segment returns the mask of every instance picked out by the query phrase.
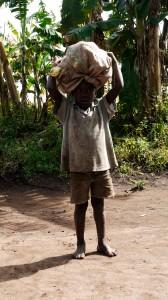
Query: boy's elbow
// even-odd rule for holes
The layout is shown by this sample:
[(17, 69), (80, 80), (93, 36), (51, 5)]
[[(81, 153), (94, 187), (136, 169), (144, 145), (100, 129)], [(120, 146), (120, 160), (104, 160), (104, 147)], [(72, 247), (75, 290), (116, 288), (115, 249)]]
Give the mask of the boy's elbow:
[(124, 87), (124, 83), (123, 79), (122, 79), (118, 81), (116, 85), (116, 89), (118, 92), (119, 93)]
[(49, 76), (47, 80), (47, 85), (46, 86), (48, 91), (51, 92), (56, 88), (56, 84), (54, 78), (50, 76)]
[(120, 75), (118, 79), (118, 84), (120, 89), (122, 89), (124, 86), (124, 80), (122, 74), (118, 74)]
[(119, 82), (120, 90), (124, 88), (124, 81), (122, 73), (120, 73), (119, 80)]
[(124, 88), (124, 80), (122, 75), (120, 82), (121, 80), (121, 88)]

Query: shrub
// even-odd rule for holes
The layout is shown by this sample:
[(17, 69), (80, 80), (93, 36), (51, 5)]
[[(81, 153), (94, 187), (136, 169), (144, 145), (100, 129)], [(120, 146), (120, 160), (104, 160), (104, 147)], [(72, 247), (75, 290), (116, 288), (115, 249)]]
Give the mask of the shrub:
[[(55, 174), (60, 175), (60, 163), (62, 136), (62, 127), (51, 112), (48, 116), (48, 126), (34, 121), (33, 110), (29, 107), (26, 112), (26, 118), (21, 114), (4, 118), (0, 117), (0, 176), (15, 176), (30, 177), (39, 174)], [(145, 117), (139, 124), (133, 123), (126, 124), (121, 122), (121, 116), (115, 118), (110, 125), (114, 141), (115, 149), (119, 164), (119, 169), (122, 174), (132, 174), (135, 170), (149, 172), (158, 172), (167, 170), (168, 166), (168, 104), (163, 104), (154, 123), (150, 123)]]
[(18, 175), (25, 177), (30, 177), (36, 174), (42, 173), (49, 174), (59, 174), (60, 156), (61, 149), (62, 129), (59, 123), (55, 118), (51, 118), (49, 125), (44, 127), (40, 124), (32, 122), (25, 122), (23, 125), (23, 119), (20, 116), (12, 118), (5, 118), (0, 120), (1, 126), (0, 151), (0, 176), (14, 176)]

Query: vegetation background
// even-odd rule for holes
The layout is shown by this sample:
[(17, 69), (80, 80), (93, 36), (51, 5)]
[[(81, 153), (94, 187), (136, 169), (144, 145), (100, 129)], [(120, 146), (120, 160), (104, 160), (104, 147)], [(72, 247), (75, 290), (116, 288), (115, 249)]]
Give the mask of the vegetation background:
[[(31, 1), (27, 0), (9, 1), (0, 0), (0, 5), (7, 5), (20, 22), (21, 32), (9, 22), (8, 24), (11, 34), (6, 36), (0, 31), (0, 176), (4, 178), (18, 178), (26, 180), (41, 174), (63, 176), (67, 175), (59, 173), (62, 127), (54, 115), (53, 110), (53, 103), (49, 96), (46, 88), (47, 76), (51, 67), (53, 59), (56, 55), (63, 56), (67, 46), (81, 40), (94, 41), (102, 48), (108, 51), (113, 51), (121, 64), (125, 85), (119, 97), (118, 112), (110, 124), (119, 165), (119, 172), (128, 175), (141, 172), (160, 172), (168, 169), (168, 39), (168, 4), (166, 0), (114, 0), (110, 1), (92, 0), (63, 0), (61, 12), (61, 22), (57, 21), (54, 15), (46, 10), (44, 2), (40, 1), (37, 11), (28, 17), (28, 6)], [(103, 11), (108, 12), (108, 19), (104, 20), (101, 15)], [(102, 95), (104, 91), (100, 90), (98, 96)], [(111, 87), (109, 82), (105, 89)]]

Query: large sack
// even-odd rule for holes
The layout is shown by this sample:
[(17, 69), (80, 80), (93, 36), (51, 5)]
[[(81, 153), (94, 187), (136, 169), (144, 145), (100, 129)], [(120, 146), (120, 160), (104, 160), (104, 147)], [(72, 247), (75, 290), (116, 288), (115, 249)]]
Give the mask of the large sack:
[(91, 42), (86, 42), (82, 41), (68, 47), (65, 55), (60, 63), (56, 67), (52, 69), (50, 75), (56, 77), (58, 88), (62, 93), (69, 93), (75, 89), (80, 82), (84, 79), (88, 82), (94, 85), (97, 90), (102, 86), (111, 78), (112, 74), (112, 59), (108, 56), (107, 52), (99, 48), (95, 43)]

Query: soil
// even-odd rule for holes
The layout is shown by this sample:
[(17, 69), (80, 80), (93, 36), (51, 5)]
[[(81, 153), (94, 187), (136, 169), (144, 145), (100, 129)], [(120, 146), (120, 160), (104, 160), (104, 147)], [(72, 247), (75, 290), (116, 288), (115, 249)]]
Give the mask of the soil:
[(118, 257), (109, 258), (96, 253), (97, 244), (95, 227), (90, 204), (87, 212), (86, 227), (86, 233), (87, 255), (84, 260), (75, 260), (71, 258), (76, 243), (73, 220), (73, 207), (69, 202), (69, 192), (67, 186), (62, 182), (54, 179), (44, 178), (36, 185), (27, 185), (1, 182), (0, 189), (0, 300), (37, 300), (41, 299), (50, 300), (65, 300), (69, 299), (78, 300), (162, 300), (168, 300), (168, 176), (145, 178), (145, 185), (143, 190), (134, 192), (137, 188), (138, 184), (134, 182), (126, 182), (120, 178), (115, 180), (116, 198), (108, 199), (105, 206), (107, 229), (107, 239), (111, 246), (118, 249)]

